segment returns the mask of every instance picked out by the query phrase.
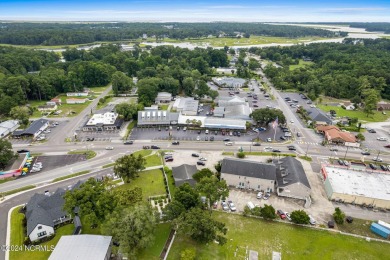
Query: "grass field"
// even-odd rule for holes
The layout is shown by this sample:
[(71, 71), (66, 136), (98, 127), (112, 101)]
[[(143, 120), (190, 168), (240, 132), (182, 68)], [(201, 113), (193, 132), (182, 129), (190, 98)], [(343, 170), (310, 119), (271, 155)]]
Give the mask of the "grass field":
[[(25, 237), (22, 222), (25, 214), (19, 213), (19, 208), (17, 208), (12, 211), (11, 216), (11, 232), (10, 245), (23, 245), (24, 237)], [(48, 259), (52, 251), (42, 251), (36, 250), (38, 251), (11, 251), (9, 257), (10, 260), (19, 260)], [(62, 235), (72, 235), (74, 228), (74, 224), (69, 224), (67, 225), (56, 229), (56, 233), (55, 237), (51, 240), (40, 244), (41, 246), (45, 246), (49, 248), (53, 245), (55, 246), (59, 240)]]
[(56, 178), (51, 182), (55, 183), (53, 182), (58, 182), (64, 180), (78, 176), (86, 174), (90, 172), (89, 170), (84, 170), (86, 171), (82, 171), (78, 172), (68, 175), (57, 178)]
[(314, 63), (310, 61), (303, 61), (301, 58), (299, 61), (299, 64), (295, 65), (291, 65), (289, 66), (289, 70), (293, 70), (304, 67), (308, 66)]
[(368, 118), (366, 113), (360, 110), (346, 110), (340, 107), (336, 106), (321, 105), (317, 105), (317, 107), (324, 111), (328, 112), (331, 110), (335, 110), (338, 117), (339, 116), (347, 116), (351, 118), (359, 118), (360, 121), (374, 122), (378, 122), (385, 121), (389, 118), (390, 114), (384, 115), (379, 111), (373, 111), (374, 113), (373, 115), (369, 115)]
[(162, 251), (166, 241), (168, 238), (171, 228), (171, 224), (169, 223), (162, 223), (158, 225), (157, 225), (155, 233), (155, 239), (153, 243), (148, 247), (139, 253), (138, 258), (140, 259), (157, 260), (161, 259), (159, 257)]
[(136, 156), (140, 155), (145, 156), (151, 155), (152, 154), (152, 150), (140, 150), (135, 152), (134, 151), (133, 155)]
[(162, 110), (168, 110), (169, 104), (162, 104), (164, 105), (159, 105), (159, 108)]
[(96, 156), (96, 152), (95, 151), (87, 150), (77, 150), (73, 151), (69, 151), (68, 154), (86, 154), (86, 158), (89, 159), (91, 159), (95, 157)]
[(4, 197), (5, 196), (14, 194), (19, 192), (28, 190), (32, 189), (36, 187), (35, 185), (29, 185), (27, 186), (26, 186), (16, 189), (5, 192), (3, 192)]
[[(83, 104), (66, 104), (66, 98), (67, 97), (63, 96), (58, 97), (62, 99), (62, 105), (58, 106), (57, 111), (61, 110), (62, 111), (60, 114), (56, 115), (50, 115), (48, 116), (49, 118), (64, 117), (68, 116), (71, 117), (75, 116), (85, 109), (90, 103), (88, 101)], [(45, 105), (47, 101), (41, 101), (33, 100), (28, 102), (32, 107), (36, 107), (37, 108), (38, 106)], [(40, 117), (46, 112), (37, 111), (39, 110), (34, 110), (32, 117), (37, 118), (35, 117)]]
[[(310, 41), (322, 40), (326, 38), (316, 37), (288, 38), (284, 37), (255, 36), (252, 36), (249, 38), (215, 38), (217, 37), (209, 38), (195, 38), (180, 40), (166, 38), (162, 40), (162, 42), (181, 43), (186, 42), (196, 44), (208, 44), (214, 47), (232, 46), (236, 46), (255, 45), (260, 44), (283, 43), (292, 43), (290, 44), (302, 43)], [(155, 42), (155, 39), (148, 39), (149, 42)]]
[[(388, 259), (388, 253), (390, 249), (390, 244), (375, 242), (367, 242), (363, 239), (337, 234), (327, 231), (323, 231), (281, 223), (264, 221), (259, 219), (252, 218), (248, 218), (238, 215), (215, 212), (213, 214), (216, 219), (226, 224), (228, 229), (227, 238), (228, 242), (224, 246), (220, 246), (215, 243), (210, 243), (206, 245), (201, 245), (181, 235), (176, 236), (176, 238), (171, 249), (168, 259), (180, 259), (180, 254), (185, 248), (195, 247), (197, 254), (197, 259), (243, 259), (246, 255), (246, 247), (250, 250), (256, 250), (259, 254), (259, 259), (272, 259), (272, 251), (282, 252), (282, 259), (368, 259)], [(233, 255), (237, 248), (237, 256)]]
[(134, 180), (133, 180), (129, 183), (124, 184), (117, 187), (115, 189), (123, 190), (124, 189), (131, 189), (135, 187), (139, 187), (142, 188), (142, 193), (143, 197), (145, 200), (150, 196), (158, 195), (162, 195), (166, 194), (163, 176), (162, 170), (160, 169), (155, 169), (153, 170), (149, 170), (140, 172), (139, 174), (140, 176)]
[(146, 161), (145, 167), (150, 167), (155, 166), (162, 165), (162, 162), (161, 157), (156, 154), (155, 154), (145, 157)]

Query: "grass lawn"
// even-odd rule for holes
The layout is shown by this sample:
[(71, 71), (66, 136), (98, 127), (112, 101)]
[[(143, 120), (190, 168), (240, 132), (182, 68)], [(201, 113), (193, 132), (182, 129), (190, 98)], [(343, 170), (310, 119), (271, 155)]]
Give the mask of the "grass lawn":
[(390, 114), (385, 115), (381, 114), (383, 113), (378, 111), (373, 111), (374, 113), (373, 115), (369, 115), (368, 118), (366, 113), (360, 110), (346, 110), (342, 108), (337, 106), (317, 105), (317, 107), (324, 111), (328, 112), (331, 110), (335, 110), (338, 117), (339, 116), (347, 116), (351, 118), (359, 118), (360, 121), (376, 122), (380, 122), (385, 121), (389, 118)]
[(68, 154), (86, 154), (86, 158), (89, 159), (91, 159), (95, 157), (96, 156), (96, 152), (90, 150), (86, 151), (87, 150), (76, 150), (74, 151), (69, 151)]
[[(24, 214), (18, 212), (20, 208), (15, 208), (11, 214), (11, 232), (10, 245), (22, 245), (24, 240), (24, 232), (22, 224)], [(9, 257), (10, 260), (22, 260), (27, 259), (25, 260), (34, 259), (48, 259), (52, 251), (40, 251), (11, 251)], [(56, 245), (62, 235), (72, 235), (74, 228), (74, 224), (69, 224), (59, 228), (55, 231), (56, 233), (55, 237), (51, 240), (40, 244), (41, 246), (45, 246), (49, 248), (53, 245)]]
[(68, 175), (57, 178), (56, 178), (52, 181), (53, 183), (56, 182), (64, 180), (78, 176), (86, 174), (90, 172), (90, 170), (84, 170), (86, 171), (82, 171), (78, 172)]
[(299, 64), (295, 65), (291, 65), (289, 66), (289, 70), (293, 70), (304, 67), (308, 66), (314, 63), (310, 61), (303, 61), (301, 58), (299, 61)]
[(125, 138), (127, 139), (129, 135), (134, 127), (135, 125), (136, 127), (137, 122), (138, 121), (134, 120), (130, 122), (127, 127)]
[(35, 185), (30, 185), (26, 186), (12, 190), (4, 192), (3, 193), (4, 196), (11, 195), (19, 192), (28, 190), (32, 189), (36, 187)]
[[(282, 253), (282, 258), (291, 259), (387, 259), (390, 248), (390, 244), (371, 241), (367, 242), (363, 239), (337, 234), (332, 232), (316, 230), (292, 225), (266, 221), (253, 218), (248, 218), (238, 215), (230, 214), (219, 212), (212, 213), (216, 219), (226, 224), (228, 229), (227, 238), (228, 242), (223, 246), (219, 246), (213, 242), (206, 245), (201, 245), (194, 242), (188, 238), (181, 235), (176, 236), (176, 238), (171, 249), (168, 259), (180, 259), (180, 254), (184, 249), (192, 247), (196, 248), (197, 255), (197, 259), (244, 259), (247, 246), (249, 250), (256, 250), (259, 254), (259, 259), (271, 259), (272, 251), (277, 251)], [(233, 253), (238, 249), (236, 257)]]
[(138, 258), (141, 259), (159, 260), (160, 258), (159, 257), (162, 251), (166, 241), (168, 238), (171, 228), (171, 224), (169, 223), (162, 223), (157, 225), (155, 233), (155, 239), (153, 243), (149, 246), (139, 253)]
[(353, 218), (353, 223), (349, 224), (350, 223), (345, 222), (341, 225), (336, 224), (337, 229), (344, 232), (349, 233), (353, 233), (359, 235), (375, 238), (379, 239), (383, 239), (382, 237), (373, 233), (370, 229), (371, 223), (374, 221)]
[(159, 105), (159, 108), (162, 110), (168, 110), (169, 104), (162, 104), (164, 105)]
[(146, 161), (145, 168), (154, 166), (162, 165), (162, 162), (161, 157), (156, 154), (155, 154), (145, 157)]
[(111, 102), (113, 97), (111, 96), (106, 96), (106, 98), (104, 102), (102, 103), (98, 103), (97, 108), (96, 106), (96, 110), (100, 109), (104, 107), (110, 102)]
[(108, 86), (95, 87), (91, 87), (90, 90), (95, 93), (99, 93), (99, 94), (105, 91), (109, 86), (107, 85)]
[(130, 183), (126, 183), (115, 188), (120, 190), (127, 189), (131, 189), (135, 187), (139, 187), (142, 188), (142, 193), (143, 197), (145, 200), (150, 196), (158, 195), (162, 195), (166, 194), (163, 174), (161, 169), (155, 169), (153, 170), (143, 171), (139, 174), (140, 176), (134, 180), (130, 180), (132, 181)]
[(172, 199), (174, 196), (176, 187), (175, 185), (175, 181), (173, 177), (172, 170), (170, 169), (165, 171), (167, 175), (168, 185), (171, 195)]
[(134, 152), (133, 155), (136, 156), (140, 155), (145, 156), (147, 156), (151, 154), (152, 152), (152, 150), (141, 150)]

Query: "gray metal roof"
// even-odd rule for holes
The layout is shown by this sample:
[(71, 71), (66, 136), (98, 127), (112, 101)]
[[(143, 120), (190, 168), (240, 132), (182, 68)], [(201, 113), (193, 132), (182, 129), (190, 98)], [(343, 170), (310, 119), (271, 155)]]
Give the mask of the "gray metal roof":
[(37, 225), (40, 224), (49, 226), (54, 227), (53, 221), (63, 216), (68, 215), (63, 209), (64, 201), (63, 197), (65, 193), (65, 190), (59, 188), (52, 196), (48, 196), (41, 194), (34, 194), (31, 198), (26, 207), (27, 231), (28, 236), (32, 232)]
[(295, 183), (300, 183), (308, 187), (309, 188), (311, 188), (310, 184), (307, 177), (302, 165), (298, 160), (290, 156), (283, 158), (278, 161), (275, 161), (276, 167), (276, 175), (277, 179), (278, 187), (285, 187)]
[(307, 110), (309, 117), (314, 121), (321, 122), (325, 122), (329, 124), (332, 124), (332, 120), (322, 111), (317, 108), (311, 108)]
[(198, 170), (196, 166), (194, 165), (193, 165), (184, 164), (177, 167), (172, 167), (172, 173), (175, 180), (176, 187), (177, 186), (179, 186), (185, 183), (189, 183), (191, 185), (195, 185), (196, 181), (192, 179), (193, 174), (195, 174)]
[(229, 106), (225, 108), (225, 118), (232, 118), (248, 120), (250, 119), (250, 115), (252, 112), (251, 108), (249, 106), (241, 104), (242, 105)]
[(72, 260), (104, 260), (107, 254), (110, 249), (112, 238), (111, 236), (91, 235), (66, 235), (61, 237), (50, 256), (48, 260), (65, 260), (63, 259)]
[(231, 174), (236, 175), (263, 179), (274, 180), (276, 179), (276, 168), (274, 164), (264, 163), (253, 161), (239, 159), (231, 158), (224, 158), (222, 164), (221, 173)]
[(213, 117), (210, 117), (206, 118), (204, 123), (204, 127), (208, 128), (225, 129), (230, 129), (245, 130), (246, 128), (246, 122), (245, 120), (237, 119), (230, 119)]
[(41, 119), (36, 120), (33, 122), (31, 124), (26, 130), (24, 130), (23, 134), (33, 135), (37, 133), (42, 127), (44, 125), (49, 122), (48, 120), (44, 119), (41, 118)]
[(225, 112), (224, 113), (225, 109), (224, 107), (215, 107), (213, 113), (214, 116), (217, 117), (223, 117)]
[(234, 96), (230, 97), (220, 97), (218, 100), (218, 106), (224, 107), (240, 105), (246, 105), (247, 103), (245, 99), (238, 96)]
[(175, 122), (177, 123), (179, 116), (180, 113), (176, 112), (172, 112), (159, 110), (149, 110), (145, 111), (138, 111), (138, 119), (137, 124), (140, 125), (150, 125), (157, 124), (164, 125), (168, 124), (168, 126), (171, 122)]

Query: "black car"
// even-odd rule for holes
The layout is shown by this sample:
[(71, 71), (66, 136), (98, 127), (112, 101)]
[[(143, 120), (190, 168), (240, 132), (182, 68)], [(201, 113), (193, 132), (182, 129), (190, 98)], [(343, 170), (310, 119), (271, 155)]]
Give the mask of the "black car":
[(200, 131), (199, 129), (198, 134), (201, 134), (201, 130)]
[(343, 160), (339, 159), (338, 162), (340, 165), (344, 165), (344, 164)]
[(260, 143), (257, 143), (253, 144), (253, 146), (261, 146), (261, 144)]
[(280, 136), (281, 141), (282, 140), (286, 140), (286, 138), (284, 136)]
[(201, 161), (197, 161), (197, 165), (200, 165), (205, 166), (205, 162)]
[(384, 171), (388, 171), (388, 168), (384, 165), (380, 165), (381, 169)]
[(165, 162), (172, 162), (174, 160), (173, 157), (166, 157), (165, 160)]
[(241, 136), (241, 132), (237, 132), (237, 136), (240, 137)]
[(133, 141), (132, 140), (128, 140), (124, 142), (125, 145), (129, 145), (133, 144)]
[(17, 153), (28, 153), (31, 151), (24, 149), (20, 149), (22, 150), (18, 150)]
[(377, 166), (372, 163), (369, 164), (369, 165), (371, 169), (376, 170), (377, 168)]
[(229, 142), (230, 140), (230, 138), (226, 138), (222, 141)]
[(235, 130), (233, 133), (233, 136), (237, 136), (237, 132)]
[(211, 136), (210, 139), (210, 141), (214, 141), (214, 136)]
[(370, 155), (370, 152), (368, 151), (362, 151), (361, 154), (364, 155)]
[(372, 129), (369, 129), (368, 132), (371, 133), (376, 133), (376, 130)]
[(192, 157), (199, 157), (200, 155), (196, 153), (194, 153), (193, 152)]
[(295, 150), (297, 149), (293, 146), (288, 146), (288, 150)]
[(160, 147), (155, 145), (153, 145), (152, 144), (151, 149), (160, 149)]
[(272, 152), (275, 152), (280, 153), (282, 151), (278, 149), (273, 149)]
[(179, 141), (176, 141), (172, 142), (172, 145), (179, 145), (181, 143)]

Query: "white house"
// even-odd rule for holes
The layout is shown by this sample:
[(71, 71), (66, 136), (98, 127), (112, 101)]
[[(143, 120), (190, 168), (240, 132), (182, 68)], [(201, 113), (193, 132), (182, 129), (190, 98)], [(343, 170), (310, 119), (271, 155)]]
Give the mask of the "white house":
[(71, 99), (66, 99), (66, 103), (69, 104), (82, 104), (86, 102), (87, 101), (86, 97), (85, 99), (69, 98)]
[(233, 158), (225, 158), (222, 162), (221, 175), (221, 179), (225, 180), (228, 186), (232, 186), (236, 188), (247, 189), (259, 191), (273, 192), (275, 190), (276, 176), (276, 168), (274, 164), (263, 163), (259, 162), (239, 159)]
[(67, 95), (69, 97), (84, 97), (88, 96), (89, 92), (85, 91), (87, 92), (68, 92)]
[(71, 219), (71, 215), (63, 210), (65, 190), (59, 188), (55, 193), (50, 196), (45, 195), (36, 193), (31, 198), (27, 204), (26, 207), (27, 233), (31, 241), (35, 241), (45, 237), (53, 235), (55, 233), (54, 228), (58, 225)]

